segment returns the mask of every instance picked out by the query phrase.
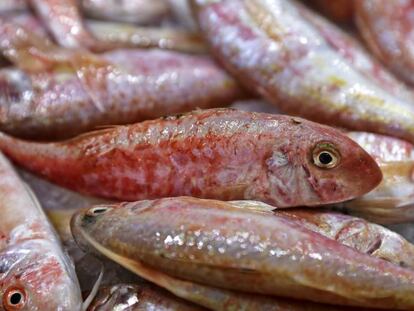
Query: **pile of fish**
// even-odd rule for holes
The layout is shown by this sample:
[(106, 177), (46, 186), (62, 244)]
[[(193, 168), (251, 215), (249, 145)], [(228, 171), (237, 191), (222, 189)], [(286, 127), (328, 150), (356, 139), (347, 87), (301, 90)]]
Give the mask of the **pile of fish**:
[(151, 0), (0, 0), (0, 310), (58, 311), (195, 310), (243, 311), (378, 310), (414, 310), (414, 175), (414, 21), (414, 0), (383, 1), (373, 0)]

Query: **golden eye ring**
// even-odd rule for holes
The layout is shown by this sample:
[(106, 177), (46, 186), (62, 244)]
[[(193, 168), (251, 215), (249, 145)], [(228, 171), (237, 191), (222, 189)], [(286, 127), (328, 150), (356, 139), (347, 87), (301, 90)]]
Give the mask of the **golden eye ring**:
[(8, 311), (15, 311), (23, 309), (26, 304), (26, 292), (23, 288), (15, 287), (11, 287), (6, 290), (6, 291), (3, 297), (3, 307)]
[(320, 168), (325, 169), (330, 169), (334, 168), (338, 166), (341, 160), (341, 157), (339, 152), (331, 143), (323, 142), (317, 144), (312, 153), (312, 158), (314, 165), (315, 165)]

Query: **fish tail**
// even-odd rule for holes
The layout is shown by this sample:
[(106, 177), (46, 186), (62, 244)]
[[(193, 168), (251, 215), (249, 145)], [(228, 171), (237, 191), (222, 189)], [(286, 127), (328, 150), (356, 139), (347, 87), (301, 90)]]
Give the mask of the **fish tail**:
[(67, 149), (63, 144), (57, 143), (40, 143), (21, 140), (0, 132), (0, 150), (15, 163), (33, 172), (52, 180), (60, 179), (63, 176), (68, 175), (67, 173), (63, 174), (66, 170), (74, 169), (74, 166), (77, 165), (76, 156), (69, 156)]

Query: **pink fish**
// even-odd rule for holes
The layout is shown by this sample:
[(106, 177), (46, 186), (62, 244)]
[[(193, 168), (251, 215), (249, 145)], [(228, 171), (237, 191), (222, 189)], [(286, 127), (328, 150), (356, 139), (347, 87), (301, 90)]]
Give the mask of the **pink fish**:
[(373, 53), (398, 76), (410, 84), (414, 84), (414, 79), (412, 73), (414, 69), (414, 23), (412, 16), (414, 13), (414, 1), (408, 0), (381, 1), (375, 0), (362, 0), (360, 1), (355, 1), (355, 12), (357, 25), (363, 38)]
[(203, 33), (209, 44), (213, 53), (228, 71), (240, 80), (243, 84), (286, 112), (320, 122), (357, 130), (384, 133), (414, 142), (414, 109), (412, 92), (394, 78), (350, 37), (340, 30), (305, 7), (291, 0), (254, 0), (214, 1), (194, 0), (195, 13)]
[(0, 134), (0, 149), (22, 166), (68, 188), (93, 195), (122, 200), (135, 200), (170, 196), (189, 195), (198, 197), (224, 199), (257, 199), (282, 207), (306, 205), (310, 206), (343, 201), (359, 196), (373, 189), (381, 181), (381, 173), (375, 161), (361, 148), (338, 130), (301, 119), (287, 116), (244, 112), (227, 109), (211, 109), (124, 126), (93, 132), (67, 141), (55, 143), (36, 143), (24, 141)]
[(0, 231), (0, 298), (2, 310), (65, 310), (70, 311), (81, 310), (82, 303), (79, 285), (75, 273), (73, 264), (63, 251), (59, 241), (53, 229), (32, 193), (28, 189), (26, 185), (22, 182), (4, 156), (0, 154), (0, 206), (1, 210)]
[(3, 90), (0, 95), (0, 129), (18, 136), (49, 139), (68, 137), (108, 124), (125, 124), (179, 112), (191, 111), (196, 108), (208, 108), (226, 105), (245, 96), (235, 81), (231, 78), (206, 56), (192, 56), (173, 52), (157, 50), (118, 50), (99, 55), (59, 48), (16, 24), (0, 20), (0, 46), (7, 57), (23, 70), (9, 69), (0, 72), (0, 88)]

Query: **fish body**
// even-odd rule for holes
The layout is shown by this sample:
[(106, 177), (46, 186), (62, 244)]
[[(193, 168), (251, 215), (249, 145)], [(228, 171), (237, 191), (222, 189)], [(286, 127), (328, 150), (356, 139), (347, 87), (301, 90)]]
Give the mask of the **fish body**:
[(213, 53), (226, 69), (248, 88), (259, 94), (285, 112), (320, 122), (355, 130), (382, 133), (402, 138), (414, 143), (414, 107), (412, 103), (412, 92), (408, 90), (371, 57), (352, 39), (333, 25), (314, 14), (307, 8), (293, 1), (275, 0), (267, 0), (203, 1), (193, 1), (195, 13), (201, 29)]
[(362, 196), (340, 204), (340, 208), (351, 214), (363, 217), (377, 223), (387, 224), (398, 223), (406, 223), (414, 220), (414, 181), (413, 177), (414, 165), (414, 147), (411, 143), (392, 137), (372, 133), (356, 132), (349, 132), (348, 136), (358, 143), (362, 147), (376, 160), (380, 167), (383, 175), (382, 182), (374, 189), (368, 193)]
[(170, 13), (170, 8), (166, 0), (152, 0), (150, 1), (142, 0), (81, 0), (82, 8), (86, 15), (95, 18), (107, 20), (140, 24), (140, 25), (151, 24), (157, 24)]
[[(2, 89), (0, 108), (0, 129), (18, 136), (42, 139), (65, 138), (90, 130), (103, 125), (124, 124), (180, 112), (190, 111), (196, 108), (210, 108), (229, 104), (235, 100), (246, 96), (238, 84), (206, 56), (195, 56), (160, 50), (117, 50), (99, 55), (59, 48), (27, 31), (19, 25), (2, 20), (0, 37), (4, 39), (3, 52), (19, 69), (4, 69), (0, 74), (0, 85)], [(22, 34), (16, 37), (13, 33)]]
[(101, 205), (75, 215), (72, 221), (72, 232), (81, 247), (102, 253), (131, 270), (149, 275), (147, 268), (181, 280), (232, 290), (338, 304), (384, 308), (412, 309), (414, 304), (414, 271), (351, 248), (309, 229), (288, 217), (279, 215), (258, 204), (247, 207), (245, 202), (226, 202), (182, 197), (111, 205)]
[(119, 284), (108, 287), (104, 287), (100, 289), (91, 305), (89, 306), (88, 311), (106, 311), (119, 310), (142, 311), (151, 311), (155, 310), (160, 311), (200, 311), (204, 309), (176, 297), (162, 289), (152, 285), (143, 283), (144, 284)]
[(3, 134), (0, 138), (0, 149), (22, 166), (68, 188), (92, 195), (129, 201), (150, 198), (186, 195), (208, 198), (225, 199), (257, 199), (282, 207), (306, 205), (310, 206), (342, 201), (364, 194), (377, 185), (381, 179), (381, 172), (373, 159), (355, 143), (340, 132), (332, 128), (301, 119), (287, 116), (244, 112), (228, 109), (197, 110), (191, 113), (93, 132), (67, 141), (54, 143), (36, 143), (19, 140)]
[(82, 304), (80, 290), (73, 265), (68, 256), (63, 252), (59, 241), (52, 227), (35, 199), (28, 189), (18, 176), (4, 156), (0, 155), (0, 203), (2, 214), (0, 225), (0, 293), (2, 304), (2, 310), (31, 310), (35, 311), (52, 310), (70, 311), (81, 310)]
[(372, 52), (398, 76), (409, 84), (414, 84), (414, 79), (412, 73), (414, 66), (414, 23), (411, 16), (414, 12), (413, 1), (398, 0), (394, 1), (362, 0), (364, 1), (355, 1), (355, 14), (358, 28), (364, 40)]

